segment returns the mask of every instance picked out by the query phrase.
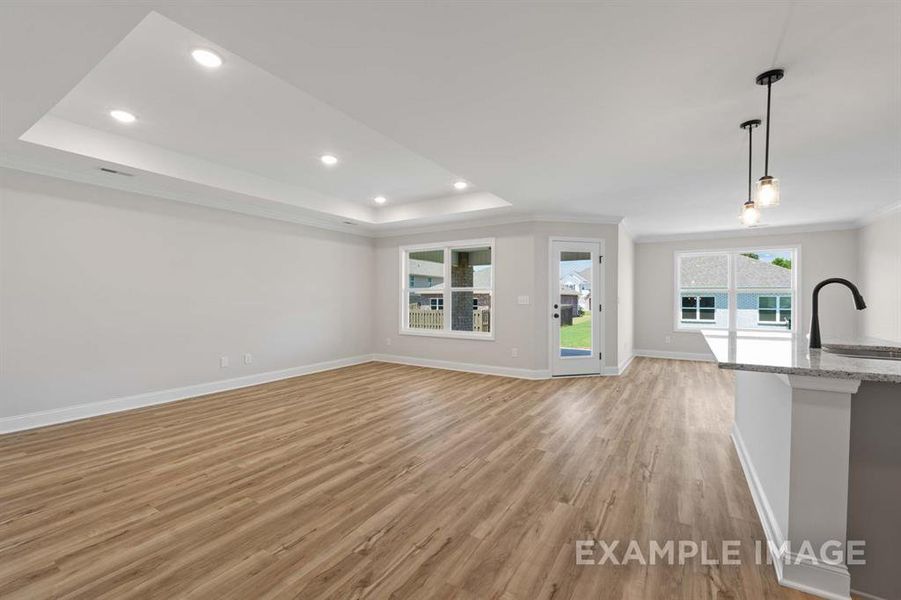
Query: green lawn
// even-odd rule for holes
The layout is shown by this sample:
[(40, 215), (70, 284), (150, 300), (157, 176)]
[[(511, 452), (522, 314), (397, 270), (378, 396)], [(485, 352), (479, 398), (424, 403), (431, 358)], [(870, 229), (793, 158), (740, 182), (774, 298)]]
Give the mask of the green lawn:
[(562, 326), (560, 331), (561, 347), (568, 348), (583, 348), (587, 349), (591, 348), (591, 314), (586, 312), (583, 316), (574, 318), (572, 326)]

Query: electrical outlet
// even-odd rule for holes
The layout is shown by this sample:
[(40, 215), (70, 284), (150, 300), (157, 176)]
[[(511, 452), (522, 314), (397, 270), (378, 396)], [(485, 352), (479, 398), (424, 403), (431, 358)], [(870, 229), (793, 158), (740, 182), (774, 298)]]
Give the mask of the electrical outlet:
[(228, 356), (221, 356), (220, 359), (220, 368), (227, 368), (229, 365), (229, 360)]
[(513, 358), (517, 358), (518, 356), (518, 348), (514, 347), (511, 350), (511, 355)]
[(522, 296), (518, 296), (518, 304), (521, 305), (526, 305), (530, 304), (530, 297), (527, 295), (520, 295)]
[(251, 353), (245, 353), (244, 356), (244, 365), (248, 365), (252, 364), (253, 360), (253, 357)]
[(391, 346), (392, 342), (392, 339), (389, 337), (387, 337), (385, 341), (385, 345), (387, 346)]
[(671, 336), (667, 335), (666, 337), (665, 335), (665, 342), (666, 344), (670, 344), (671, 342)]

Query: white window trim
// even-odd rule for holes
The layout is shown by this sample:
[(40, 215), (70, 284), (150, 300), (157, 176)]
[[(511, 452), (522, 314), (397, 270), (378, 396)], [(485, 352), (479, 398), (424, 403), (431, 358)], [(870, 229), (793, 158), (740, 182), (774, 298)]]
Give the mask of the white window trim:
[[(737, 329), (736, 325), (737, 315), (737, 291), (733, 275), (735, 268), (735, 256), (744, 253), (759, 251), (789, 250), (793, 252), (792, 263), (792, 276), (791, 289), (793, 318), (790, 329), (780, 330), (786, 334), (795, 334), (800, 331), (800, 324), (802, 317), (802, 304), (800, 296), (801, 266), (802, 247), (800, 243), (790, 243), (775, 245), (757, 245), (714, 249), (677, 251), (673, 251), (673, 333), (701, 333), (693, 321), (691, 327), (681, 326), (680, 321), (681, 288), (679, 278), (679, 258), (685, 256), (696, 256), (729, 254), (729, 267), (727, 272), (728, 310), (729, 322), (726, 328), (710, 327), (719, 331), (763, 332), (772, 333), (765, 330), (750, 328)], [(772, 290), (761, 290), (766, 294)], [(745, 292), (754, 290), (741, 290)]]
[[(400, 246), (399, 254), (401, 278), (399, 326), (399, 335), (405, 335), (429, 337), (489, 341), (495, 341), (497, 322), (497, 299), (495, 295), (495, 284), (497, 259), (495, 238), (446, 241), (432, 243)], [(444, 250), (444, 278), (443, 297), (445, 310), (442, 330), (422, 330), (409, 328), (407, 323), (408, 315), (409, 292), (407, 267), (409, 263), (406, 259), (408, 253), (423, 250)], [(478, 293), (489, 293), (491, 297), (491, 324), (489, 333), (455, 331), (451, 330), (451, 291), (472, 291)], [(490, 288), (451, 287), (451, 251), (486, 246), (491, 250), (491, 269)]]

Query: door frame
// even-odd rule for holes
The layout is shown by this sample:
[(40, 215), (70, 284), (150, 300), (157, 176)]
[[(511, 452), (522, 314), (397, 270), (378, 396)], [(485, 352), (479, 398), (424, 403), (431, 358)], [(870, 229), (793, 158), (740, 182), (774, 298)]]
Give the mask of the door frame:
[[(581, 236), (552, 236), (548, 240), (548, 249), (547, 253), (548, 261), (547, 276), (548, 286), (546, 318), (548, 322), (548, 369), (552, 377), (559, 376), (568, 376), (564, 374), (554, 375), (555, 358), (560, 349), (554, 347), (554, 327), (559, 328), (559, 322), (551, 316), (555, 298), (559, 295), (559, 279), (554, 282), (554, 254), (553, 247), (555, 242), (572, 242), (597, 243), (601, 259), (593, 271), (595, 275), (592, 284), (592, 296), (598, 301), (592, 303), (601, 305), (601, 310), (597, 311), (599, 315), (597, 341), (598, 347), (593, 349), (601, 354), (599, 361), (598, 374), (603, 374), (607, 361), (605, 355), (606, 312), (602, 310), (605, 303), (606, 279), (606, 244), (604, 238)], [(595, 296), (596, 288), (599, 293)]]

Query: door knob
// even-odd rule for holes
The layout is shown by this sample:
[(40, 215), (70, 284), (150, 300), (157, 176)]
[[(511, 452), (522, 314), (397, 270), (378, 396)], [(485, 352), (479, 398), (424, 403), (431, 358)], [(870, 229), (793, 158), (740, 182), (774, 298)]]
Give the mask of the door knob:
[(553, 308), (556, 309), (558, 308), (558, 304), (554, 304)]
[(554, 313), (553, 317), (556, 318), (560, 317), (559, 316), (559, 314), (558, 313)]

